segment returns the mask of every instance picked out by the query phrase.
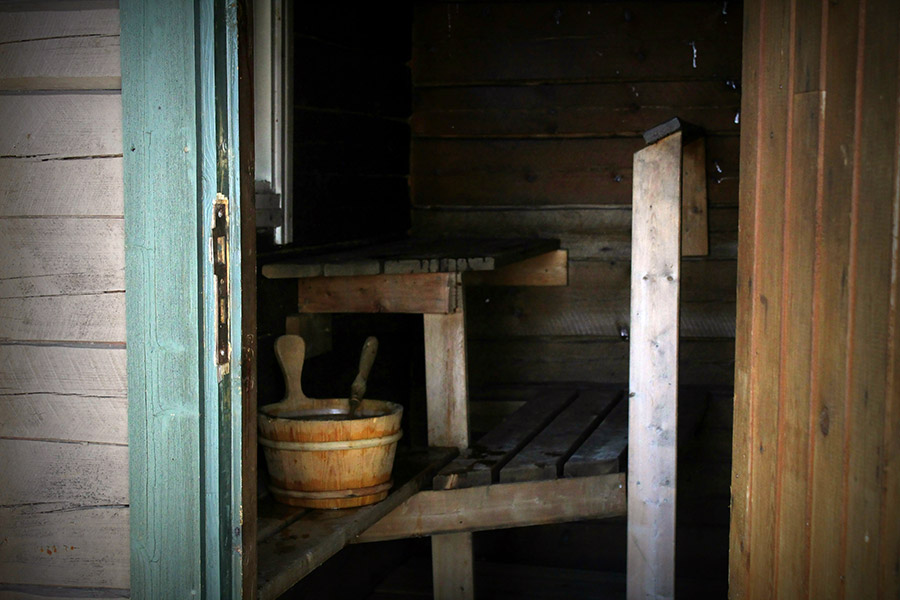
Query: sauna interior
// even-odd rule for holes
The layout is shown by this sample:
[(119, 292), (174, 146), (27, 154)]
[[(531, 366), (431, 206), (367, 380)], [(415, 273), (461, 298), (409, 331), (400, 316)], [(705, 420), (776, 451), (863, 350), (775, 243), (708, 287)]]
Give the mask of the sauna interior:
[[(727, 592), (729, 499), (732, 431), (741, 77), (742, 6), (739, 2), (627, 2), (623, 3), (479, 2), (370, 3), (349, 8), (336, 3), (296, 5), (292, 19), (292, 132), (291, 243), (277, 243), (274, 227), (258, 227), (258, 404), (281, 400), (285, 387), (273, 352), (276, 338), (287, 331), (304, 332), (309, 353), (303, 369), (303, 391), (316, 399), (347, 396), (365, 337), (376, 336), (380, 344), (366, 396), (404, 405), (402, 449), (428, 446), (423, 317), (417, 314), (299, 313), (297, 277), (266, 277), (267, 267), (336, 252), (354, 252), (409, 236), (431, 240), (551, 239), (565, 252), (563, 285), (468, 285), (464, 287), (470, 440), (472, 445), (525, 403), (566, 390), (626, 390), (629, 376), (631, 209), (634, 153), (646, 146), (642, 133), (676, 116), (705, 133), (708, 253), (681, 260), (676, 582), (678, 597), (725, 597)], [(626, 521), (620, 516), (543, 525), (479, 530), (472, 535), (476, 598), (624, 598)], [(433, 593), (430, 537), (348, 545), (285, 592), (283, 598), (419, 598)], [(260, 451), (258, 466), (260, 528), (274, 506), (266, 489), (267, 469)], [(278, 224), (278, 213), (257, 201), (259, 224)], [(260, 570), (266, 560), (264, 533), (260, 533)]]

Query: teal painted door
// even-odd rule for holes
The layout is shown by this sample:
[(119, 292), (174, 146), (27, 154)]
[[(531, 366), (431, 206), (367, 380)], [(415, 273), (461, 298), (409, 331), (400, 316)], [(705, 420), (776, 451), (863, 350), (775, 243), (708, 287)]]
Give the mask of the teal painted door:
[(133, 598), (239, 598), (241, 594), (242, 516), (241, 495), (241, 272), (238, 123), (237, 7), (226, 0), (121, 0), (121, 21), (125, 196), (127, 330), (129, 406), (131, 541), (131, 589)]

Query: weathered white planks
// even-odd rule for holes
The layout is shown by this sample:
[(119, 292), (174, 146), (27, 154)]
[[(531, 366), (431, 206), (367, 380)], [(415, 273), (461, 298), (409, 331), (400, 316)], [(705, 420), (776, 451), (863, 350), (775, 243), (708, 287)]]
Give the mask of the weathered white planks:
[(0, 438), (21, 438), (83, 442), (95, 442), (111, 444), (127, 444), (127, 400), (124, 389), (113, 397), (72, 394), (51, 394), (33, 393), (0, 395)]
[(0, 123), (5, 124), (0, 130), (0, 157), (41, 157), (46, 159), (119, 155), (123, 154), (121, 97), (118, 93), (98, 93), (6, 95), (0, 96)]
[(119, 292), (81, 295), (61, 295), (45, 297), (15, 298), (0, 298), (0, 340), (86, 342), (101, 342), (106, 343), (125, 342), (125, 295), (123, 290)]
[(627, 574), (628, 600), (674, 598), (677, 388), (678, 380), (678, 311), (680, 275), (681, 210), (680, 206), (682, 133), (677, 132), (634, 154), (634, 168), (631, 303), (630, 373), (629, 378)]
[(124, 348), (102, 348), (22, 345), (14, 344), (0, 344), (0, 394), (45, 394), (82, 397), (99, 396), (121, 397), (126, 389), (126, 353)]
[(64, 161), (14, 158), (0, 159), (0, 217), (29, 216), (123, 216), (123, 177), (121, 156)]
[(5, 458), (0, 463), (0, 479), (5, 483), (0, 489), (0, 505), (5, 507), (28, 506), (36, 509), (59, 511), (94, 506), (128, 505), (128, 446), (101, 444), (84, 444), (23, 440), (0, 440), (0, 454)]
[[(10, 12), (4, 12), (0, 21), (0, 44), (26, 40), (103, 35), (110, 36), (119, 34), (119, 10), (110, 8), (89, 10), (78, 10), (79, 6), (73, 6), (68, 10), (33, 10)], [(59, 7), (63, 7), (64, 3), (54, 2)], [(34, 6), (36, 2), (28, 2)]]
[(16, 508), (0, 508), (0, 528), (3, 532), (4, 543), (0, 545), (0, 580), (9, 584), (32, 584), (92, 587), (129, 588), (129, 509), (122, 507), (101, 507), (76, 510), (49, 510), (40, 506)]
[(0, 90), (121, 90), (121, 80), (119, 58), (119, 35), (89, 35), (8, 42), (0, 45)]
[(124, 289), (124, 232), (123, 221), (117, 218), (105, 219), (0, 219), (0, 246), (3, 250), (0, 256), (0, 298), (10, 298), (49, 295), (99, 293)]

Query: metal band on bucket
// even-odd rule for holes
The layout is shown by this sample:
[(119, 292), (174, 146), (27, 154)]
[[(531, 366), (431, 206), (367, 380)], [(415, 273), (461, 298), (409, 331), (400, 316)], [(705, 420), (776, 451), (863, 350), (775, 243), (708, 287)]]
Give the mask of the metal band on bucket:
[(267, 447), (280, 450), (317, 451), (347, 450), (368, 448), (386, 445), (396, 442), (402, 437), (402, 429), (394, 434), (387, 436), (375, 438), (366, 438), (354, 440), (329, 441), (321, 442), (294, 442), (271, 440), (264, 437), (259, 438), (260, 444)]

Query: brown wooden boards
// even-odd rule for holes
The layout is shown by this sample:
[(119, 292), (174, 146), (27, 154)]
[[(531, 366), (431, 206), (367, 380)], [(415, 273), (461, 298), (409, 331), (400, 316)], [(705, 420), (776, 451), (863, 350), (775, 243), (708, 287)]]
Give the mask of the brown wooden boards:
[(445, 314), (458, 311), (460, 299), (456, 274), (444, 273), (423, 273), (406, 275), (378, 275), (335, 277), (311, 277), (298, 279), (298, 310), (303, 313), (338, 313), (342, 312), (379, 313)]
[(559, 479), (494, 485), (442, 491), (422, 491), (405, 502), (359, 536), (356, 541), (366, 542), (454, 532), (537, 525), (625, 515), (625, 474), (616, 473), (575, 479)]
[(500, 470), (500, 482), (507, 483), (557, 478), (563, 474), (563, 467), (566, 461), (610, 410), (616, 398), (617, 391), (581, 391), (578, 397), (559, 415), (505, 465)]
[(445, 489), (464, 488), (495, 483), (499, 480), (500, 469), (517, 453), (537, 435), (562, 411), (572, 402), (576, 395), (576, 390), (566, 391), (558, 390), (537, 394), (518, 410), (507, 418), (497, 427), (481, 438), (470, 448), (463, 451), (462, 455), (442, 470), (434, 479), (434, 489), (440, 490)]
[(447, 273), (492, 270), (559, 249), (558, 240), (542, 239), (458, 239), (422, 238), (373, 245), (354, 250), (325, 255), (315, 255), (284, 262), (265, 265), (262, 269), (263, 275), (272, 278), (371, 275), (382, 274), (395, 275), (400, 274)]
[(625, 394), (620, 392), (616, 397), (616, 403), (611, 411), (565, 463), (564, 468), (564, 476), (569, 477), (580, 477), (618, 472), (621, 466), (621, 460), (627, 448), (628, 438), (628, 401)]
[(676, 434), (678, 367), (678, 311), (680, 276), (680, 210), (682, 133), (677, 132), (634, 154), (635, 181), (633, 196), (632, 274), (631, 279), (631, 319), (629, 397), (627, 577), (629, 598), (674, 598), (675, 542)]
[(681, 227), (682, 234), (681, 247), (682, 256), (703, 256), (709, 253), (707, 180), (706, 171), (706, 137), (699, 137), (684, 144), (682, 154), (682, 182), (681, 205), (682, 216)]
[(568, 282), (568, 252), (564, 250), (557, 250), (489, 271), (468, 271), (463, 274), (463, 283), (467, 285), (510, 286), (545, 287), (550, 286), (566, 286)]
[(258, 544), (258, 597), (262, 600), (272, 600), (280, 595), (321, 563), (344, 547), (347, 543), (414, 494), (431, 478), (435, 472), (456, 454), (455, 450), (432, 448), (426, 452), (410, 453), (405, 460), (398, 460), (394, 472), (395, 487), (385, 501), (361, 508), (329, 511), (310, 511), (300, 519)]

